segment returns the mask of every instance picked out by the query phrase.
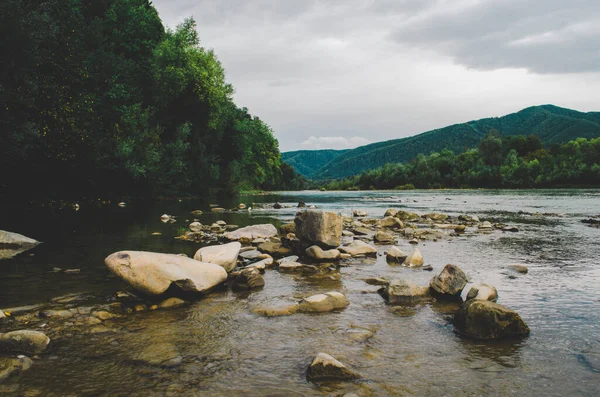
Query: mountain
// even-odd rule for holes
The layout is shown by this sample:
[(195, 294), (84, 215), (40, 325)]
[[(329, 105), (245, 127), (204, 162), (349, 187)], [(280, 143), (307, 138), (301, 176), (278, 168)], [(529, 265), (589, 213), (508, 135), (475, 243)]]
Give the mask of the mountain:
[[(600, 136), (600, 112), (585, 113), (550, 105), (530, 107), (502, 117), (487, 118), (449, 126), (409, 137), (370, 144), (339, 153), (317, 169), (318, 162), (326, 160), (327, 155), (319, 153), (325, 150), (282, 153), (284, 160), (294, 167), (298, 173), (305, 174), (307, 169), (314, 170), (305, 176), (316, 179), (340, 178), (358, 174), (363, 171), (380, 167), (388, 163), (408, 162), (419, 154), (428, 154), (441, 151), (446, 148), (459, 153), (476, 146), (481, 138), (488, 132), (494, 129), (505, 135), (537, 135), (544, 145), (561, 144), (580, 137), (593, 138)], [(303, 153), (291, 162), (285, 158), (293, 153)], [(321, 161), (314, 161), (317, 157)]]
[(282, 153), (282, 160), (292, 166), (297, 173), (307, 178), (313, 178), (316, 172), (320, 170), (325, 165), (344, 153), (348, 152), (348, 149), (344, 150), (333, 150), (327, 149), (325, 150), (303, 150), (287, 152)]

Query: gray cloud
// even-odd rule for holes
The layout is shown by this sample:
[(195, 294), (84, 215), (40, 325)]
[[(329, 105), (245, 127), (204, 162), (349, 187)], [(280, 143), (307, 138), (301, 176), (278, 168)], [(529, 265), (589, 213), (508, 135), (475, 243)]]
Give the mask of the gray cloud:
[(509, 113), (531, 105), (550, 103), (582, 110), (596, 110), (600, 99), (600, 39), (600, 3), (596, 0), (391, 0), (154, 0), (155, 5), (166, 24), (173, 27), (191, 15), (196, 19), (202, 45), (214, 48), (236, 90), (236, 103), (248, 108), (272, 126), (283, 150), (296, 150), (309, 141), (321, 147), (340, 145), (341, 140), (323, 139), (316, 141), (310, 137), (338, 138), (365, 137), (371, 141), (393, 139), (464, 121)]
[(433, 48), (437, 51), (451, 56), (455, 61), (468, 67), (487, 70), (502, 68), (523, 68), (536, 73), (570, 73), (596, 71), (600, 70), (600, 2), (593, 0), (576, 0), (572, 1), (552, 0), (485, 0), (476, 2), (456, 1), (452, 7), (442, 7), (434, 12), (422, 15), (406, 21), (391, 34), (392, 39), (399, 43), (422, 48)]

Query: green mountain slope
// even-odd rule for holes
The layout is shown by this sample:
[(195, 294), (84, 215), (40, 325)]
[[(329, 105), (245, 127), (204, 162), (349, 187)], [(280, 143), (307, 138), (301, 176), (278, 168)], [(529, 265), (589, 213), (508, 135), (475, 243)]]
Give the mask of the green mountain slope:
[(326, 164), (348, 151), (348, 149), (344, 150), (303, 150), (287, 152), (282, 153), (282, 160), (292, 166), (296, 171), (298, 173), (307, 178), (313, 178), (316, 172)]
[[(501, 117), (487, 118), (454, 125), (430, 131), (410, 137), (365, 145), (346, 152), (334, 158), (310, 175), (314, 179), (340, 178), (358, 174), (363, 171), (380, 167), (388, 163), (400, 163), (409, 161), (421, 153), (427, 154), (447, 148), (457, 153), (476, 146), (480, 139), (488, 132), (494, 129), (505, 135), (528, 135), (533, 134), (538, 135), (544, 145), (564, 143), (579, 137), (592, 138), (600, 136), (600, 112), (584, 113), (551, 105), (541, 105), (527, 108), (515, 113)], [(300, 174), (303, 170), (296, 169)]]

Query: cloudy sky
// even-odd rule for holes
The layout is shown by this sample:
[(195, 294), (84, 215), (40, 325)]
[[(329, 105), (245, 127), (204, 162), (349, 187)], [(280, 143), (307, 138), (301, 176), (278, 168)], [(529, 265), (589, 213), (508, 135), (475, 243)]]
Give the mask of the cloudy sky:
[(600, 110), (600, 0), (169, 0), (153, 0), (166, 25), (173, 27), (190, 15), (196, 20), (202, 45), (214, 49), (227, 71), (227, 78), (234, 86), (236, 103), (249, 109), (272, 127), (283, 151), (325, 148), (349, 148), (372, 142), (403, 137), (452, 124), (480, 118), (508, 114), (528, 106), (550, 103), (583, 111)]

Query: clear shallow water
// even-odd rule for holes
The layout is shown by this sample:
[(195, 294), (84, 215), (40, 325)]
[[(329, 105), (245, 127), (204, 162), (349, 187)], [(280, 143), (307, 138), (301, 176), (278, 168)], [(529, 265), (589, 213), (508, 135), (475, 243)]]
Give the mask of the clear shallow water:
[[(297, 395), (339, 395), (352, 391), (361, 395), (498, 395), (597, 396), (600, 392), (600, 244), (600, 230), (584, 226), (579, 220), (600, 213), (600, 190), (504, 191), (448, 191), (392, 192), (294, 192), (265, 196), (243, 197), (219, 204), (229, 207), (243, 201), (296, 205), (299, 199), (323, 209), (351, 213), (352, 209), (364, 209), (373, 217), (381, 217), (387, 208), (405, 209), (420, 213), (436, 212), (477, 215), (482, 219), (518, 225), (520, 233), (467, 234), (463, 237), (419, 244), (426, 262), (434, 266), (434, 272), (388, 266), (383, 258), (358, 260), (322, 276), (282, 274), (267, 269), (264, 290), (242, 293), (220, 290), (187, 307), (173, 310), (140, 313), (104, 323), (113, 333), (92, 335), (67, 329), (54, 338), (52, 347), (29, 371), (0, 385), (0, 393), (54, 395)], [(130, 203), (127, 207), (83, 205), (78, 213), (68, 209), (53, 213), (46, 209), (2, 212), (0, 228), (21, 233), (45, 242), (33, 250), (0, 263), (0, 306), (4, 308), (45, 302), (54, 297), (75, 292), (91, 292), (98, 301), (126, 287), (117, 279), (109, 277), (102, 261), (109, 253), (126, 248), (193, 255), (198, 244), (173, 239), (195, 208), (208, 210), (208, 201), (164, 201), (153, 203)], [(472, 281), (492, 283), (499, 290), (499, 303), (518, 311), (532, 329), (531, 336), (522, 340), (497, 343), (471, 342), (454, 335), (450, 322), (453, 305), (432, 304), (403, 308), (388, 306), (364, 278), (378, 276), (406, 278), (424, 285), (447, 263), (458, 264)], [(340, 313), (298, 314), (289, 317), (265, 318), (252, 314), (252, 307), (291, 301), (296, 298), (332, 290), (344, 292), (352, 304)], [(362, 374), (364, 380), (354, 383), (330, 383), (317, 386), (305, 381), (305, 370), (313, 355), (324, 350)], [(174, 343), (184, 359), (176, 370), (142, 366), (132, 360), (142, 349), (165, 342)], [(218, 219), (240, 225), (291, 220), (296, 208), (219, 215), (207, 214), (199, 218), (205, 224)], [(529, 273), (510, 280), (505, 267), (514, 262), (528, 265)], [(353, 331), (362, 327), (375, 332), (365, 343), (352, 339)], [(82, 269), (80, 274), (50, 273), (53, 267)], [(178, 217), (176, 224), (163, 224), (158, 218), (165, 212)], [(529, 216), (518, 212), (558, 213), (562, 216)], [(399, 247), (410, 251), (408, 242), (401, 238)]]

